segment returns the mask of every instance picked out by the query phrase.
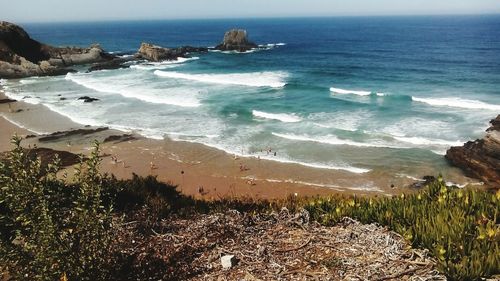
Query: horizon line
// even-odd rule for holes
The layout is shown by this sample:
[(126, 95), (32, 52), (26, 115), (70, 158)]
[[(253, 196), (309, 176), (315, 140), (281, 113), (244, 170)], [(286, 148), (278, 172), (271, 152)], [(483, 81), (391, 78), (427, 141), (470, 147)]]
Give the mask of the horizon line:
[(19, 21), (1, 20), (19, 24), (39, 24), (62, 23), (96, 23), (127, 22), (163, 21), (199, 21), (212, 20), (216, 21), (229, 20), (253, 20), (276, 19), (317, 19), (340, 18), (381, 18), (385, 17), (390, 18), (415, 17), (462, 17), (485, 16), (500, 16), (500, 12), (493, 12), (489, 13), (476, 13), (472, 14), (462, 13), (451, 13), (447, 14), (443, 13), (429, 14), (385, 14), (363, 15), (297, 15), (275, 16), (255, 16), (233, 17), (215, 17), (197, 18), (193, 17), (179, 18), (146, 18), (142, 19), (138, 18), (137, 19), (131, 18), (115, 19), (75, 20), (34, 21)]

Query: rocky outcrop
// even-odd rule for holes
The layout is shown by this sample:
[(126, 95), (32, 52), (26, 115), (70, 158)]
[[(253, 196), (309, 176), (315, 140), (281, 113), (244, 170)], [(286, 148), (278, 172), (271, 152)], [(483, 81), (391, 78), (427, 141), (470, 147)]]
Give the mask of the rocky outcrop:
[(114, 57), (107, 53), (98, 45), (93, 45), (88, 48), (66, 47), (60, 48), (47, 45), (39, 42), (31, 38), (21, 27), (11, 23), (2, 21), (0, 24), (0, 78), (18, 78), (32, 76), (41, 76), (65, 74), (71, 71), (68, 67), (73, 65), (94, 63), (109, 60)]
[(88, 96), (82, 96), (84, 97), (79, 97), (78, 100), (83, 100), (85, 104), (86, 103), (90, 103), (95, 101), (99, 101), (99, 99), (90, 97)]
[(129, 68), (131, 64), (126, 64), (130, 61), (136, 59), (134, 58), (130, 59), (117, 57), (111, 60), (96, 63), (92, 64), (92, 66), (88, 68), (87, 72), (89, 72), (101, 70), (111, 70), (116, 69)]
[(224, 37), (223, 42), (215, 47), (215, 49), (223, 51), (234, 51), (243, 52), (259, 47), (255, 43), (248, 41), (247, 30), (237, 29), (233, 29), (225, 33)]
[(461, 147), (452, 147), (447, 151), (446, 158), (454, 165), (461, 168), (469, 176), (477, 178), (490, 185), (497, 188), (500, 187), (500, 114), (495, 119), (490, 122), (493, 125), (488, 129), (485, 137), (474, 141), (470, 141), (466, 143)]
[(163, 61), (168, 60), (176, 60), (180, 57), (187, 57), (189, 53), (198, 52), (206, 52), (208, 48), (198, 47), (185, 46), (177, 48), (166, 48), (155, 45), (148, 43), (142, 43), (138, 51), (137, 56), (144, 59), (155, 62)]

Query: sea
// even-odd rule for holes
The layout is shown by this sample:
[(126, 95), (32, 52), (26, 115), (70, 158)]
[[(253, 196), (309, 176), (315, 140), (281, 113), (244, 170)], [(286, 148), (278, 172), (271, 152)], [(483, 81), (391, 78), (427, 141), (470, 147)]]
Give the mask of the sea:
[[(97, 42), (107, 51), (123, 56), (132, 56), (143, 41), (166, 47), (191, 46), (214, 46), (221, 42), (225, 31), (234, 28), (246, 29), (250, 39), (261, 47), (244, 53), (224, 52), (192, 53), (189, 58), (155, 63), (142, 61), (131, 63), (130, 68), (86, 73), (86, 67), (76, 68), (80, 72), (54, 77), (38, 77), (1, 81), (8, 96), (36, 104), (42, 104), (80, 124), (108, 127), (157, 139), (167, 138), (201, 144), (241, 156), (258, 156), (264, 159), (356, 174), (384, 172), (397, 177), (418, 178), (429, 173), (446, 174), (453, 170), (444, 157), (446, 149), (483, 136), (490, 120), (500, 113), (500, 16), (483, 16), (352, 17), (255, 19), (134, 21), (77, 23), (33, 23), (21, 24), (34, 39), (56, 46), (87, 46)], [(76, 98), (83, 96), (98, 98), (98, 102), (84, 103)]]

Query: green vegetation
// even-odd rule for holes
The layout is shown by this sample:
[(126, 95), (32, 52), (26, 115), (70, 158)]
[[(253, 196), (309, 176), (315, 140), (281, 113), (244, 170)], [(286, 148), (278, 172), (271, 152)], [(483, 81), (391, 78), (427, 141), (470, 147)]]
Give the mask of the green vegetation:
[[(368, 223), (375, 222), (386, 226), (402, 235), (415, 247), (427, 248), (434, 254), (442, 271), (452, 280), (474, 280), (500, 273), (500, 228), (499, 224), (500, 204), (500, 191), (492, 192), (468, 190), (447, 187), (441, 178), (419, 192), (393, 197), (378, 198), (334, 196), (311, 199), (299, 199), (292, 197), (286, 200), (273, 202), (231, 199), (212, 202), (200, 201), (181, 195), (173, 185), (158, 182), (156, 178), (135, 176), (130, 180), (118, 180), (113, 177), (99, 173), (99, 147), (97, 143), (88, 159), (82, 158), (74, 177), (69, 180), (59, 172), (58, 159), (43, 167), (41, 161), (32, 157), (20, 146), (20, 139), (13, 138), (14, 148), (0, 164), (0, 273), (7, 272), (16, 280), (108, 280), (126, 278), (129, 264), (113, 247), (112, 241), (116, 238), (123, 217), (147, 220), (144, 232), (153, 231), (157, 222), (172, 216), (187, 216), (191, 214), (236, 209), (243, 212), (266, 212), (286, 206), (292, 211), (301, 208), (308, 209), (312, 218), (323, 224), (332, 225), (346, 216)], [(332, 260), (329, 266), (335, 267), (336, 261)]]
[(447, 187), (441, 177), (423, 190), (413, 194), (403, 194), (396, 197), (379, 199), (352, 197), (341, 197), (335, 196), (315, 199), (306, 203), (305, 207), (318, 222), (325, 224), (334, 224), (346, 216), (368, 223), (374, 222), (384, 225), (397, 232), (411, 242), (414, 247), (421, 247), (429, 249), (434, 254), (438, 261), (440, 269), (452, 280), (477, 280), (481, 277), (500, 273), (500, 191), (493, 193), (483, 191), (467, 190)]
[(97, 143), (89, 159), (82, 160), (70, 185), (56, 175), (59, 169), (58, 158), (46, 167), (42, 167), (40, 159), (30, 158), (25, 150), (20, 147), (20, 138), (13, 138), (14, 149), (0, 165), (0, 226), (0, 265), (2, 270), (7, 270), (15, 280), (54, 280), (67, 278), (73, 280), (103, 280), (108, 278), (108, 269), (106, 265), (111, 237), (112, 220), (110, 203), (106, 206), (103, 202), (105, 190), (102, 191), (103, 179), (98, 170), (100, 160), (98, 156), (99, 150)]

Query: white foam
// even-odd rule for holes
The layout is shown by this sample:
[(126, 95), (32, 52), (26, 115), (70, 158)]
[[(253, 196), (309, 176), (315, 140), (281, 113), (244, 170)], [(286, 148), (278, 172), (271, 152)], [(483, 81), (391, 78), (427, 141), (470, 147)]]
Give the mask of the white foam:
[(349, 166), (343, 166), (329, 165), (314, 163), (308, 163), (304, 162), (296, 161), (280, 158), (276, 158), (268, 157), (265, 156), (260, 158), (270, 160), (283, 163), (292, 164), (296, 164), (308, 167), (320, 169), (337, 170), (342, 170), (353, 173), (359, 174), (366, 173), (372, 171), (369, 169), (367, 169)]
[(234, 85), (239, 85), (255, 87), (263, 87), (282, 88), (287, 84), (283, 81), (287, 78), (287, 74), (283, 72), (263, 72), (243, 73), (221, 74), (189, 74), (177, 72), (156, 70), (154, 74), (161, 77), (190, 80), (199, 82), (215, 84)]
[(418, 145), (430, 145), (449, 146), (447, 147), (454, 146), (460, 146), (464, 144), (464, 142), (460, 141), (452, 141), (440, 139), (430, 139), (422, 137), (413, 137), (397, 136), (393, 136), (393, 138), (399, 141), (413, 144)]
[(37, 80), (35, 79), (21, 79), (19, 82), (22, 84), (32, 84), (37, 82)]
[[(172, 90), (163, 90), (159, 91), (151, 88), (144, 88), (140, 85), (127, 83), (123, 84), (110, 82), (108, 78), (93, 77), (87, 74), (79, 75), (68, 73), (66, 79), (80, 85), (98, 92), (118, 94), (128, 98), (133, 98), (156, 104), (165, 104), (184, 107), (196, 107), (200, 106), (199, 100), (194, 97), (192, 93), (188, 92), (180, 94), (178, 89)], [(134, 81), (130, 81), (129, 82), (134, 83)]]
[(132, 54), (123, 54), (125, 55), (120, 55), (117, 57), (124, 58), (131, 58), (135, 56)]
[(144, 63), (131, 65), (130, 68), (144, 70), (160, 69), (171, 68), (177, 67), (187, 62), (200, 59), (198, 58), (200, 57), (194, 57), (186, 58), (180, 57), (175, 60), (164, 61), (160, 62), (146, 62)]
[(213, 49), (209, 50), (209, 52), (217, 53), (228, 54), (247, 54), (256, 52), (263, 49), (255, 48), (253, 49), (247, 50), (242, 52), (234, 50), (230, 50), (226, 51), (217, 50)]
[(266, 49), (272, 49), (280, 46), (284, 46), (287, 44), (285, 43), (268, 43), (270, 44), (265, 44), (259, 45), (259, 48)]
[[(279, 156), (265, 155), (260, 155), (260, 159), (268, 160), (288, 164), (295, 164), (307, 167), (319, 169), (336, 170), (341, 170), (349, 172), (358, 174), (370, 172), (372, 170), (362, 168), (354, 167), (347, 165), (326, 164), (305, 162), (284, 158)], [(182, 141), (190, 142), (195, 143), (200, 143), (207, 146), (223, 151), (227, 153), (241, 157), (255, 158), (257, 155), (251, 154), (243, 153), (243, 150), (236, 148), (232, 146), (226, 146), (216, 140), (213, 140), (209, 142), (202, 142), (198, 140), (182, 139)]]
[(362, 96), (366, 96), (371, 95), (371, 92), (369, 91), (350, 90), (341, 89), (339, 88), (335, 88), (331, 87), (330, 90), (332, 93), (339, 94), (350, 94)]
[(151, 64), (148, 63), (144, 64), (135, 64), (130, 66), (130, 68), (134, 69), (143, 70), (154, 70), (161, 69), (174, 68), (179, 66), (182, 64)]
[(288, 123), (300, 122), (302, 119), (294, 114), (276, 113), (270, 113), (254, 110), (253, 109), (252, 114), (255, 116), (261, 118), (276, 120), (283, 122)]
[(439, 106), (452, 107), (468, 109), (480, 109), (489, 110), (500, 111), (500, 105), (490, 104), (482, 102), (483, 101), (464, 99), (451, 97), (447, 98), (424, 98), (412, 97), (412, 100), (415, 101), (425, 103), (434, 106)]
[(60, 115), (64, 116), (68, 118), (72, 121), (79, 124), (93, 126), (95, 127), (106, 126), (106, 124), (99, 122), (98, 123), (95, 119), (84, 117), (82, 117), (81, 114), (68, 113), (65, 111), (56, 106), (51, 104), (45, 103), (44, 105), (52, 111), (55, 112)]
[(366, 143), (340, 139), (335, 136), (331, 135), (316, 137), (305, 136), (289, 134), (284, 134), (272, 132), (272, 135), (282, 138), (291, 140), (313, 142), (334, 145), (347, 145), (361, 147), (368, 147), (391, 148), (408, 148), (406, 147), (395, 146), (383, 143)]
[(215, 47), (209, 47), (209, 52), (219, 53), (228, 54), (247, 54), (262, 51), (269, 50), (286, 45), (286, 43), (271, 43), (267, 44), (263, 44), (259, 45), (258, 46), (257, 48), (253, 48), (246, 51), (241, 52), (236, 50), (220, 51), (222, 50), (212, 49)]
[(16, 93), (9, 91), (4, 91), (4, 94), (9, 98), (24, 102), (35, 105), (40, 104), (40, 99), (36, 97), (32, 97), (29, 92), (28, 94), (27, 92)]

